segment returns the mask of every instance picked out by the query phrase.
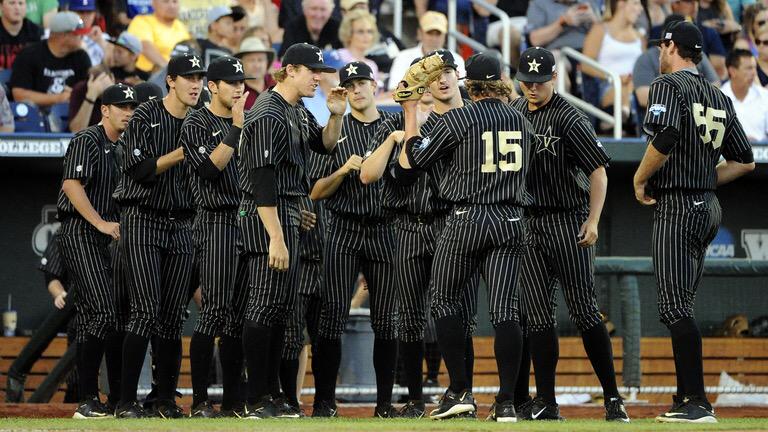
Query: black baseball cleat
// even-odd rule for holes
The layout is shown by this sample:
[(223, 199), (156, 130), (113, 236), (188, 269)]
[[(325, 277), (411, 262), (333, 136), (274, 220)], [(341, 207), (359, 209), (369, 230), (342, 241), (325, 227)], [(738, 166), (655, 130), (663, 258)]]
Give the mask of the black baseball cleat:
[(503, 402), (494, 402), (488, 415), (487, 420), (494, 421), (501, 423), (510, 423), (517, 422), (517, 417), (513, 400), (508, 400)]
[(561, 421), (565, 419), (560, 415), (559, 406), (556, 404), (549, 404), (541, 398), (536, 397), (532, 402), (531, 407), (531, 413), (530, 420), (542, 420)]
[(398, 413), (397, 417), (403, 418), (418, 419), (423, 417), (425, 413), (425, 403), (420, 400), (416, 401), (409, 401), (402, 407)]
[(172, 400), (161, 399), (157, 399), (154, 403), (152, 412), (153, 416), (165, 419), (176, 419), (184, 417), (184, 413), (181, 407), (180, 407)]
[(115, 411), (115, 418), (122, 419), (136, 419), (149, 417), (141, 405), (137, 401), (133, 401), (126, 404), (118, 404), (118, 405)]
[(6, 395), (5, 402), (10, 403), (20, 403), (24, 402), (24, 396), (25, 376), (17, 374), (13, 371), (9, 371), (7, 376), (6, 385)]
[(243, 418), (245, 415), (245, 409), (244, 404), (240, 404), (235, 407), (230, 409), (222, 409), (219, 413), (219, 417), (230, 418)]
[(529, 397), (528, 399), (521, 403), (515, 405), (515, 409), (518, 420), (531, 420), (531, 409), (533, 405), (533, 399)]
[(109, 418), (113, 416), (108, 407), (95, 397), (91, 399), (81, 402), (72, 417), (74, 419), (100, 419)]
[(605, 407), (606, 413), (605, 417), (606, 421), (612, 421), (629, 423), (630, 421), (628, 414), (623, 403), (623, 400), (619, 397), (613, 397), (608, 399), (605, 403)]
[(272, 399), (276, 409), (276, 418), (300, 418), (304, 416), (298, 404), (298, 402), (294, 403), (286, 398), (282, 396), (276, 399)]
[(397, 418), (398, 414), (397, 410), (391, 405), (384, 405), (386, 406), (378, 405), (375, 408), (373, 418), (381, 418), (385, 419), (390, 418)]
[(254, 404), (245, 403), (245, 414), (243, 418), (253, 420), (257, 420), (276, 417), (277, 413), (277, 408), (272, 400), (271, 396), (265, 396), (258, 402)]
[(190, 418), (217, 418), (221, 416), (220, 412), (216, 410), (213, 404), (209, 401), (204, 401), (192, 407), (190, 411)]
[(656, 417), (656, 422), (677, 423), (718, 423), (713, 409), (709, 403), (705, 400), (700, 398), (685, 398), (681, 403), (668, 412)]
[(430, 413), (430, 418), (435, 419), (444, 419), (454, 417), (460, 414), (476, 412), (476, 405), (472, 393), (469, 391), (463, 391), (458, 393), (454, 392), (448, 388), (440, 401), (437, 408)]
[(316, 401), (313, 406), (313, 410), (312, 417), (338, 417), (338, 412), (336, 404), (334, 402), (324, 401)]

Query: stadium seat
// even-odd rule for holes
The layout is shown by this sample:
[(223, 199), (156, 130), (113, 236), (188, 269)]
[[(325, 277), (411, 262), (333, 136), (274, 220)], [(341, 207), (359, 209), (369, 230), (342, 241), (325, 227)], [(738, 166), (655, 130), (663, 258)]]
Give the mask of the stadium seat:
[(8, 84), (10, 80), (12, 71), (11, 69), (2, 69), (4, 70), (0, 70), (0, 82), (4, 87), (6, 94), (9, 94), (9, 89)]
[(51, 106), (50, 111), (50, 115), (48, 124), (49, 126), (49, 132), (68, 132), (69, 130), (68, 122), (69, 118), (69, 103), (60, 103)]
[(37, 106), (33, 104), (18, 102), (11, 102), (10, 105), (14, 116), (15, 128), (15, 132), (35, 132), (42, 133), (47, 131), (47, 122)]

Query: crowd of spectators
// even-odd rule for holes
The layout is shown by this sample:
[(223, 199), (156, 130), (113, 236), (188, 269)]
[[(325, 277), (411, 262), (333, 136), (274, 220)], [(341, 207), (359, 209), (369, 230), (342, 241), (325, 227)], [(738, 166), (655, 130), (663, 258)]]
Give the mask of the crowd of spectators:
[[(415, 0), (407, 16), (415, 16), (415, 29), (405, 26), (408, 45), (391, 33), (388, 20), (381, 20), (382, 0), (0, 0), (0, 111), (0, 132), (12, 132), (15, 102), (35, 105), (46, 116), (62, 103), (68, 105), (62, 131), (77, 132), (100, 120), (100, 92), (113, 83), (153, 82), (164, 88), (166, 66), (171, 55), (188, 52), (199, 53), (206, 65), (221, 55), (240, 57), (249, 78), (247, 108), (274, 82), (270, 72), (280, 67), (280, 57), (292, 43), (307, 42), (322, 48), (326, 61), (339, 65), (358, 60), (370, 65), (379, 86), (378, 102), (391, 102), (390, 93), (413, 60), (445, 46), (448, 33), (447, 0)], [(563, 47), (573, 47), (621, 77), (621, 108), (625, 121), (636, 126), (644, 114), (650, 84), (659, 74), (658, 48), (646, 43), (659, 35), (667, 23), (681, 19), (695, 22), (704, 36), (704, 58), (698, 66), (700, 73), (730, 96), (753, 141), (766, 140), (768, 129), (768, 69), (768, 0), (486, 0), (511, 16), (509, 75), (513, 77), (520, 51), (535, 44), (557, 52)], [(599, 108), (613, 110), (613, 85), (609, 76), (597, 68), (566, 59), (568, 86)], [(501, 20), (470, 0), (457, 0), (457, 30), (497, 50), (504, 43)], [(464, 76), (464, 61), (472, 49), (460, 44), (455, 53), (460, 76)], [(320, 83), (319, 98), (339, 81), (331, 74)], [(324, 118), (324, 105), (308, 99), (307, 106), (316, 106), (318, 119)]]

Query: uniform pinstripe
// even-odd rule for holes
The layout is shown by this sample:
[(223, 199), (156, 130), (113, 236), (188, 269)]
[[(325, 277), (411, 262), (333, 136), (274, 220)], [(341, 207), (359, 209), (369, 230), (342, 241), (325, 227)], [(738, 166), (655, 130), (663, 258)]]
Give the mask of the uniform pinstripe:
[(716, 167), (721, 157), (739, 162), (744, 161), (751, 148), (729, 98), (698, 75), (687, 70), (661, 75), (651, 84), (648, 109), (643, 127), (651, 136), (667, 127), (677, 129), (680, 139), (669, 154), (668, 161), (648, 180), (658, 202), (654, 212), (653, 243), (653, 258), (657, 284), (660, 321), (669, 326), (683, 318), (692, 318), (695, 294), (701, 280), (706, 249), (716, 234), (721, 218), (721, 209), (714, 192), (717, 185)]
[(536, 144), (526, 182), (527, 190), (531, 196), (527, 221), (527, 252), (523, 264), (521, 284), (521, 308), (526, 317), (526, 329), (535, 332), (556, 326), (556, 291), (558, 283), (562, 288), (571, 320), (581, 332), (601, 323), (601, 317), (597, 306), (593, 273), (595, 247), (583, 248), (578, 246), (578, 234), (589, 213), (590, 174), (596, 169), (607, 164), (609, 160), (586, 117), (555, 92), (547, 104), (534, 111), (529, 110), (527, 99), (520, 97), (510, 105), (524, 114), (534, 127)]
[[(334, 194), (323, 202), (328, 215), (323, 267), (324, 276), (321, 291), (321, 316), (319, 334), (329, 339), (341, 338), (349, 313), (350, 303), (358, 273), (362, 272), (366, 279), (370, 296), (371, 324), (377, 339), (395, 339), (397, 334), (397, 295), (392, 275), (392, 257), (395, 247), (390, 215), (381, 206), (381, 182), (365, 185), (360, 181), (358, 173), (353, 171), (342, 182)], [(318, 164), (318, 172), (312, 172), (312, 178), (317, 179), (328, 175), (341, 167), (351, 155), (364, 155), (370, 138), (380, 123), (391, 115), (380, 111), (378, 120), (372, 123), (364, 123), (357, 120), (350, 114), (345, 115), (342, 124), (341, 137), (334, 153), (324, 157), (324, 163)]]

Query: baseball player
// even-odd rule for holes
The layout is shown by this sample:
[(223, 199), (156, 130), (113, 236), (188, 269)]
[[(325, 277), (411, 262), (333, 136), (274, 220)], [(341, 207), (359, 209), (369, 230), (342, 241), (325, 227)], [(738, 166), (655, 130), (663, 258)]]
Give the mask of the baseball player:
[(313, 370), (316, 388), (313, 416), (335, 416), (335, 384), (341, 358), (341, 336), (348, 318), (353, 287), (360, 271), (364, 275), (370, 295), (371, 323), (374, 333), (373, 361), (377, 385), (377, 404), (373, 416), (385, 418), (392, 417), (394, 413), (391, 400), (397, 356), (397, 297), (392, 276), (393, 232), (390, 222), (390, 214), (381, 207), (381, 183), (366, 185), (361, 182), (358, 172), (370, 138), (380, 123), (391, 115), (377, 109), (374, 98), (376, 85), (370, 66), (362, 62), (351, 62), (339, 69), (340, 85), (347, 90), (351, 112), (344, 116), (341, 137), (334, 153), (324, 157), (318, 171), (312, 173), (314, 184), (311, 195), (312, 200), (322, 200), (329, 215), (324, 255), (320, 321), (313, 360)]
[[(599, 221), (607, 189), (607, 176), (605, 168), (609, 160), (586, 116), (553, 91), (556, 79), (554, 55), (542, 47), (531, 47), (522, 54), (516, 77), (525, 96), (512, 102), (512, 107), (521, 112), (533, 125), (536, 141), (526, 182), (531, 201), (526, 209), (527, 247), (521, 271), (521, 309), (524, 317), (536, 379), (537, 398), (518, 407), (518, 418), (541, 420), (561, 420), (555, 397), (555, 375), (558, 358), (558, 338), (556, 330), (556, 287), (561, 285), (572, 322), (581, 332), (585, 350), (603, 387), (607, 420), (629, 421), (617, 388), (610, 339), (597, 305), (593, 269)], [(530, 368), (524, 365), (519, 379)]]
[(154, 414), (164, 418), (176, 418), (184, 415), (175, 402), (175, 390), (180, 368), (182, 327), (186, 312), (189, 278), (193, 264), (192, 219), (194, 215), (194, 203), (190, 193), (187, 168), (180, 164), (184, 159), (183, 149), (179, 144), (182, 123), (202, 91), (202, 81), (205, 73), (200, 56), (185, 55), (172, 58), (169, 62), (166, 79), (169, 94), (162, 99), (154, 99), (139, 105), (124, 135), (123, 173), (115, 195), (121, 207), (121, 247), (130, 294), (130, 319), (127, 325), (123, 354), (122, 397), (115, 416), (119, 418), (144, 417), (144, 411), (136, 401), (136, 388), (150, 337), (156, 350), (157, 400), (153, 405)]
[(437, 122), (428, 136), (420, 137), (415, 110), (416, 101), (404, 102), (406, 144), (398, 157), (402, 169), (428, 168), (442, 158), (450, 158), (439, 188), (440, 196), (453, 205), (437, 245), (432, 270), (432, 311), (435, 318), (439, 345), (450, 377), (450, 384), (438, 407), (429, 414), (432, 419), (442, 419), (477, 410), (469, 387), (464, 359), (467, 340), (462, 322), (463, 290), (468, 289), (468, 281), (479, 269), (487, 283), (490, 315), (496, 334), (494, 345), (501, 387), (491, 412), (491, 419), (502, 422), (517, 421), (512, 398), (521, 356), (522, 338), (517, 306), (517, 277), (524, 251), (525, 227), (522, 220), (526, 192), (524, 179), (529, 168), (530, 152), (533, 137), (530, 125), (522, 115), (505, 103), (511, 92), (510, 87), (501, 80), (501, 63), (494, 57), (483, 52), (468, 58), (466, 87), (474, 104), (448, 111)]
[(249, 294), (243, 332), (243, 342), (248, 371), (248, 394), (245, 409), (246, 418), (257, 419), (282, 415), (274, 400), (280, 397), (279, 374), (287, 317), (293, 312), (296, 301), (295, 287), (299, 251), (300, 199), (307, 195), (309, 186), (305, 169), (305, 148), (322, 153), (332, 151), (338, 139), (345, 102), (346, 92), (338, 87), (329, 94), (327, 104), (332, 116), (323, 130), (299, 100), (303, 97), (313, 97), (322, 73), (336, 71), (323, 63), (321, 49), (308, 44), (293, 44), (285, 53), (281, 69), (275, 73), (276, 87), (262, 94), (247, 115), (241, 141), (238, 166), (243, 197), (239, 213), (241, 237), (249, 271)]
[(701, 335), (693, 316), (694, 298), (702, 276), (706, 249), (716, 234), (721, 220), (721, 208), (715, 193), (717, 186), (730, 182), (754, 169), (752, 150), (730, 100), (698, 74), (695, 66), (702, 58), (702, 35), (695, 25), (685, 21), (668, 24), (662, 33), (662, 39), (650, 41), (660, 46), (660, 76), (651, 84), (644, 128), (649, 136), (649, 144), (634, 178), (635, 197), (642, 205), (655, 205), (652, 241), (652, 254), (657, 287), (660, 319), (670, 330), (677, 377), (677, 390), (672, 408), (655, 419), (662, 422), (713, 423), (717, 421), (704, 390)]
[[(398, 170), (397, 158), (404, 133), (404, 117), (401, 112), (394, 116), (382, 121), (370, 143), (368, 153), (361, 167), (360, 178), (364, 184), (370, 184), (383, 178), (382, 191), (382, 206), (396, 213), (395, 236), (397, 246), (394, 259), (395, 265), (394, 271), (399, 298), (399, 349), (403, 358), (404, 372), (409, 392), (408, 401), (398, 412), (398, 417), (411, 418), (421, 418), (425, 411), (423, 396), (422, 367), (425, 350), (424, 343), (428, 312), (430, 275), (436, 243), (452, 205), (438, 198), (437, 189), (449, 160), (443, 159), (431, 167), (428, 172)], [(434, 108), (420, 129), (421, 134), (428, 135), (441, 116), (451, 109), (463, 107), (470, 102), (462, 99), (459, 91), (457, 66), (449, 50), (438, 50), (437, 54), (442, 56), (445, 66), (442, 75), (428, 87), (434, 102)], [(465, 357), (468, 383), (471, 389), (474, 355), (471, 337), (474, 325), (474, 316), (476, 309), (475, 291), (467, 288), (464, 292), (468, 305), (461, 310), (469, 315), (462, 317), (467, 329), (466, 352)], [(470, 284), (478, 284), (478, 273), (470, 280)]]
[(80, 403), (73, 417), (79, 419), (102, 418), (110, 415), (107, 406), (100, 401), (98, 389), (98, 376), (106, 339), (117, 337), (115, 301), (112, 284), (112, 268), (109, 247), (111, 241), (120, 239), (120, 226), (118, 222), (118, 207), (112, 196), (118, 175), (113, 151), (116, 143), (126, 127), (138, 103), (132, 88), (123, 84), (111, 85), (103, 92), (101, 113), (103, 121), (80, 132), (73, 137), (65, 155), (62, 185), (57, 202), (58, 216), (62, 223), (59, 233), (61, 252), (74, 284), (78, 285), (78, 291), (74, 298), (74, 303), (77, 310), (77, 366), (79, 374)]
[[(193, 390), (193, 402), (190, 417), (214, 417), (218, 414), (208, 397), (208, 380), (216, 336), (222, 332), (230, 309), (238, 265), (237, 246), (240, 231), (237, 222), (237, 213), (241, 197), (236, 162), (236, 152), (244, 120), (244, 79), (243, 64), (236, 58), (225, 56), (212, 60), (207, 69), (207, 85), (212, 96), (210, 105), (187, 116), (181, 131), (181, 143), (192, 180), (193, 195), (198, 209), (194, 223), (196, 255), (202, 298), (199, 317), (190, 344), (190, 361)], [(240, 357), (243, 352), (237, 348), (241, 334), (223, 334), (220, 340), (222, 348), (222, 372), (239, 377), (241, 371), (232, 364), (232, 353), (225, 348), (235, 348)], [(224, 383), (237, 382), (232, 379), (224, 379)]]

